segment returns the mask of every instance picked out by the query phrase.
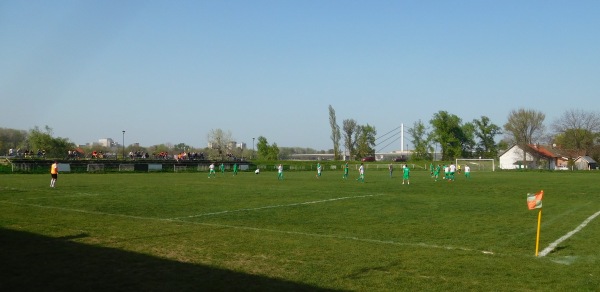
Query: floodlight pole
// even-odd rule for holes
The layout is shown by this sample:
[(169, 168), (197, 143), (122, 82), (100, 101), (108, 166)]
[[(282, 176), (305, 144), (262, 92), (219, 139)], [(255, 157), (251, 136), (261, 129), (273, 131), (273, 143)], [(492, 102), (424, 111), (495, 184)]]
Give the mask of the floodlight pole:
[(122, 157), (124, 161), (125, 159), (125, 144), (124, 140), (125, 130), (122, 131), (123, 137), (122, 143), (123, 141), (122, 150)]
[(254, 159), (254, 155), (255, 149), (254, 147), (255, 143), (255, 139), (253, 136), (252, 141), (253, 139), (253, 145), (252, 158), (250, 159)]

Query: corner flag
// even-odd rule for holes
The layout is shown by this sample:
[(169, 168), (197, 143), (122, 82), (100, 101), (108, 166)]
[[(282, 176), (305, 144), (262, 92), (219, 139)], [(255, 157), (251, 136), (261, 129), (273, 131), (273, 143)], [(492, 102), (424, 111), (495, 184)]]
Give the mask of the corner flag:
[(542, 204), (543, 190), (542, 190), (535, 194), (528, 193), (527, 196), (527, 201), (528, 209), (531, 210), (536, 209), (540, 209), (542, 208)]
[(527, 201), (528, 209), (530, 210), (539, 209), (538, 216), (537, 232), (536, 237), (536, 249), (535, 254), (536, 258), (538, 256), (539, 244), (540, 234), (541, 224), (542, 206), (543, 190), (538, 191), (540, 192), (534, 194), (528, 193), (527, 196)]

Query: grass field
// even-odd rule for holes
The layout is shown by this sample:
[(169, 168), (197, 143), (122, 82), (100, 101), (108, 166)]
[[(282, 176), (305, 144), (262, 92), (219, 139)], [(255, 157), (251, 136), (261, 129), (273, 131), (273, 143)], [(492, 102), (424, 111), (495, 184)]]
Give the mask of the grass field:
[(342, 180), (342, 171), (325, 171), (319, 180), (313, 172), (285, 172), (285, 180), (278, 182), (276, 173), (221, 175), (208, 179), (206, 173), (94, 174), (62, 174), (55, 189), (49, 188), (49, 175), (0, 175), (0, 290), (98, 290), (109, 291), (256, 290), (260, 291), (343, 290), (374, 291), (424, 290), (431, 291), (600, 291), (600, 218), (594, 218), (544, 257), (534, 257), (537, 213), (526, 209), (526, 193), (544, 190), (540, 251), (578, 227), (600, 210), (600, 172), (474, 172), (470, 181), (459, 175), (455, 182), (433, 181), (425, 171), (413, 171), (410, 185), (403, 185), (400, 172), (391, 179), (386, 171), (367, 171), (365, 183), (357, 183), (355, 171), (348, 180)]

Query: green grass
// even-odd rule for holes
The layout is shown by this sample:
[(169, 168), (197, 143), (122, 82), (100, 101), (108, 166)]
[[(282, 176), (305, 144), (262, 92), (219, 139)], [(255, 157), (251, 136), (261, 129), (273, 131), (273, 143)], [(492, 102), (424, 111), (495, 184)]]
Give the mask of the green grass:
[(209, 179), (206, 173), (95, 174), (60, 174), (56, 189), (49, 188), (49, 175), (0, 175), (0, 272), (4, 278), (0, 283), (0, 290), (141, 290), (145, 291), (202, 290), (335, 290), (386, 291), (410, 290), (453, 291), (597, 291), (600, 286), (600, 218), (595, 219), (545, 257), (534, 257), (537, 211), (526, 210), (526, 193), (545, 190), (540, 250), (574, 229), (600, 209), (600, 172), (502, 172), (473, 173), (469, 182), (460, 175), (456, 182), (434, 181), (423, 171), (411, 172), (411, 185), (402, 185), (399, 170), (391, 180), (386, 171), (366, 171), (366, 183), (355, 182), (355, 170), (349, 180), (342, 180), (342, 171), (324, 171), (321, 179), (315, 179), (315, 172), (285, 172), (285, 181), (278, 181), (275, 173), (227, 175)]

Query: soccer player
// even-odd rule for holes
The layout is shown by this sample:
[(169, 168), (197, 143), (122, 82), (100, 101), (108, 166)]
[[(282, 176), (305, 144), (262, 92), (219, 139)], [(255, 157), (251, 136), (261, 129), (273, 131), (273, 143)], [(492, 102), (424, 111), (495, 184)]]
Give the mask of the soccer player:
[(437, 180), (438, 179), (441, 168), (441, 167), (438, 163), (437, 167), (434, 168), (433, 176), (436, 182)]
[(317, 173), (316, 178), (320, 178), (321, 177), (322, 167), (319, 162), (318, 164), (317, 162)]
[(390, 163), (388, 167), (390, 178), (392, 178), (393, 170), (393, 164)]
[(448, 181), (453, 181), (455, 180), (455, 176), (456, 166), (452, 163), (449, 168), (449, 174)]
[(464, 170), (465, 177), (468, 179), (470, 179), (470, 167), (467, 165), (465, 165)]
[(58, 175), (58, 166), (57, 161), (53, 161), (55, 162), (51, 165), (50, 174), (51, 172), (51, 178), (50, 187), (53, 188), (55, 187), (55, 185)]
[(234, 163), (233, 168), (233, 174), (234, 176), (237, 175), (238, 171), (238, 167), (237, 163)]
[(214, 163), (211, 163), (209, 167), (209, 173), (208, 178), (212, 177), (210, 176), (216, 177), (215, 167)]
[(283, 180), (283, 168), (282, 164), (279, 164), (278, 167), (278, 180)]
[(220, 170), (223, 175), (225, 171), (225, 167), (223, 163), (221, 163), (219, 167)]
[(349, 167), (348, 162), (346, 162), (344, 168), (344, 173), (343, 178), (346, 179), (348, 178), (349, 171)]
[(430, 163), (430, 176), (433, 177), (434, 177), (434, 164), (432, 163)]
[(407, 184), (410, 184), (410, 179), (409, 181), (410, 175), (410, 171), (409, 167), (405, 164), (403, 170), (403, 180), (402, 184), (404, 184), (406, 180)]
[(357, 181), (365, 183), (364, 182), (364, 166), (362, 162), (359, 168), (359, 178), (357, 178)]
[(449, 178), (449, 174), (450, 170), (448, 166), (444, 164), (443, 168), (444, 170), (444, 175), (443, 179), (447, 179)]

